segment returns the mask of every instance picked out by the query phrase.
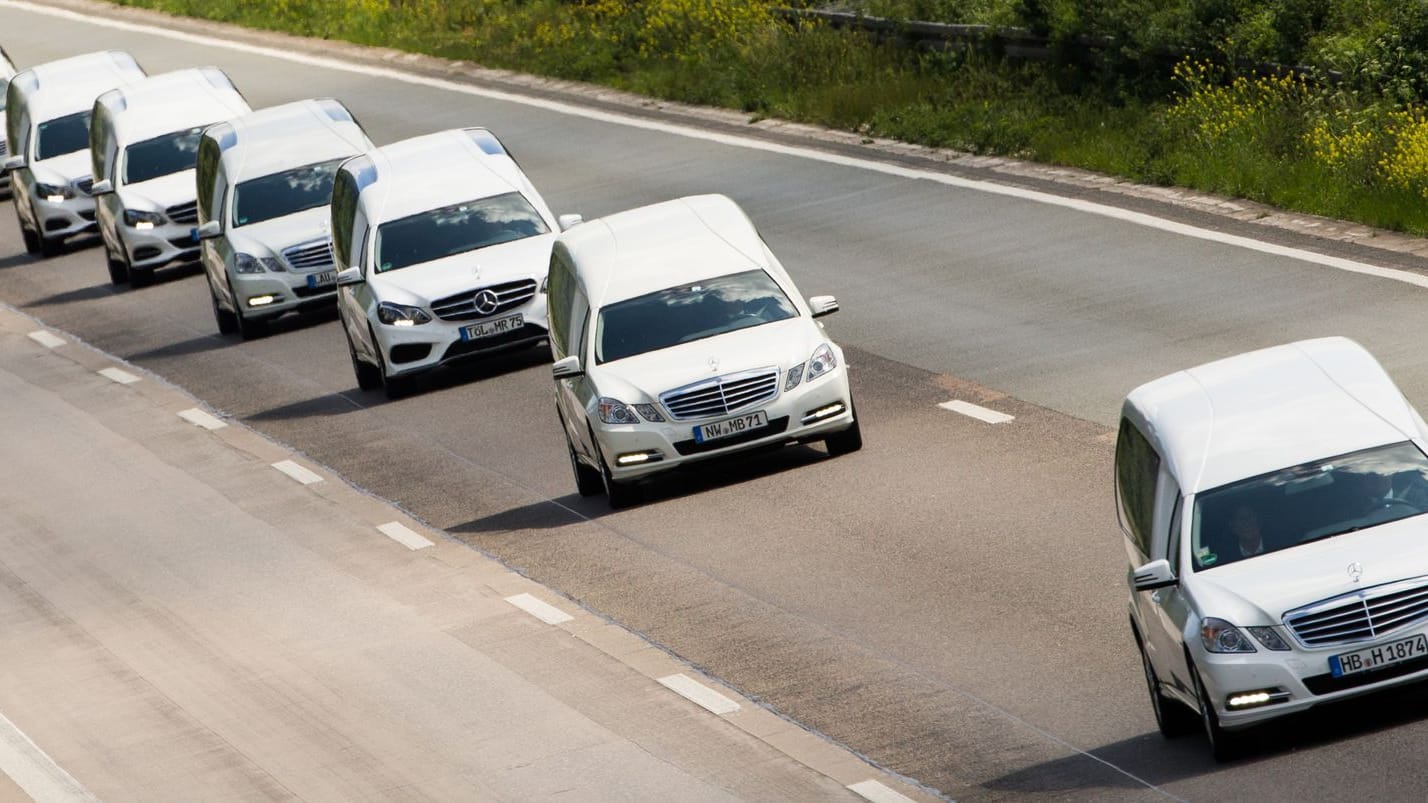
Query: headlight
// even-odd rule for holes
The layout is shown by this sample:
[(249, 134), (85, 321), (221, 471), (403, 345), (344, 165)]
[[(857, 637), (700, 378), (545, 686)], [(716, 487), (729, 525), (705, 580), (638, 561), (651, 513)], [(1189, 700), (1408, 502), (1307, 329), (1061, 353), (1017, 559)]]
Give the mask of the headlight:
[(236, 253), (234, 257), (233, 268), (236, 273), (245, 274), (260, 274), (267, 271), (280, 272), (286, 272), (280, 261), (275, 258), (269, 257), (258, 258), (244, 253)]
[(429, 323), (432, 319), (427, 312), (418, 307), (387, 302), (381, 302), (378, 306), (377, 314), (380, 322), (387, 325), (404, 327)]
[(74, 189), (67, 185), (57, 185), (40, 182), (36, 183), (36, 194), (39, 196), (52, 203), (57, 203), (75, 196)]
[(1201, 624), (1201, 637), (1205, 649), (1212, 653), (1252, 653), (1257, 651), (1248, 638), (1236, 627), (1227, 621), (1215, 618), (1205, 618)]
[(663, 416), (653, 404), (636, 404), (632, 406), (646, 421), (657, 423), (666, 421)]
[(1290, 647), (1273, 627), (1247, 627), (1246, 630), (1262, 645), (1271, 651), (1289, 651)]
[(639, 419), (631, 408), (619, 400), (608, 397), (601, 397), (598, 401), (598, 416), (603, 423), (621, 425), (639, 423)]
[(833, 370), (838, 364), (830, 345), (825, 343), (817, 348), (807, 364), (806, 381), (811, 381)]
[(160, 213), (142, 210), (126, 209), (123, 215), (124, 223), (130, 227), (141, 230), (147, 230), (159, 225), (166, 223), (166, 218)]

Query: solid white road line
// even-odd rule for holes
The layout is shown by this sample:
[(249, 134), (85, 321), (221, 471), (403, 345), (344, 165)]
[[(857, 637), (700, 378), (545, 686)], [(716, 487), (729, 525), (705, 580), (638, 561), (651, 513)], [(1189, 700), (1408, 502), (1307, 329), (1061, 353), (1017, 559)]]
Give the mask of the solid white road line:
[(547, 624), (557, 625), (570, 621), (574, 618), (561, 610), (527, 593), (524, 593), (505, 598), (507, 602), (531, 615)]
[(740, 709), (739, 703), (683, 674), (676, 674), (657, 679), (660, 684), (700, 706), (718, 715), (730, 714)]
[(98, 803), (98, 799), (73, 777), (57, 764), (7, 718), (0, 714), (0, 769), (37, 803)]
[(305, 485), (312, 484), (324, 480), (321, 476), (290, 460), (285, 460), (272, 464), (272, 467), (287, 475), (293, 479)]
[(871, 779), (850, 785), (847, 788), (869, 801), (873, 803), (914, 803), (912, 799), (890, 788), (876, 780)]
[(208, 430), (215, 430), (228, 426), (224, 421), (198, 408), (190, 408), (178, 413), (178, 416), (192, 424)]
[(996, 411), (960, 400), (952, 400), (936, 405), (940, 408), (968, 416), (992, 424), (1006, 423), (1014, 420), (1014, 416)]
[(98, 17), (17, 0), (0, 0), (1, 6), (114, 29), (142, 33), (343, 72), (403, 82), (532, 107), (571, 116), (826, 163), (1061, 207), (1175, 234), (1307, 262), (1352, 273), (1396, 281), (1428, 289), (1428, 276), (1265, 242), (1247, 237), (1227, 234), (1113, 206), (981, 180), (968, 179), (942, 173), (729, 134), (717, 133), (693, 127), (581, 107), (575, 104), (527, 96), (508, 91), (492, 90), (447, 80), (406, 73), (396, 69), (347, 63), (336, 59), (225, 40), (214, 37), (167, 30), (153, 26)]
[(98, 371), (98, 373), (114, 382), (121, 384), (131, 384), (140, 381), (140, 377), (117, 368), (111, 367)]
[(38, 343), (47, 348), (54, 348), (65, 345), (67, 341), (45, 330), (39, 330), (34, 332), (29, 333), (28, 337)]
[(376, 528), (385, 535), (412, 550), (417, 550), (433, 546), (433, 542), (429, 540), (398, 522), (391, 522), (380, 526)]

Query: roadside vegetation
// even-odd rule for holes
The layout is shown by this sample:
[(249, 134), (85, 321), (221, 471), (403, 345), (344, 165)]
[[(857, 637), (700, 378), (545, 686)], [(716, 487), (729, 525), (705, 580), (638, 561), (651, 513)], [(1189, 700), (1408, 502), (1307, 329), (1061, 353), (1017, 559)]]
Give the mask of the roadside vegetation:
[(115, 0), (175, 13), (467, 60), (483, 65), (599, 83), (671, 100), (714, 105), (939, 146), (1087, 168), (1150, 183), (1184, 186), (1414, 233), (1428, 233), (1428, 2), (1397, 0), (864, 0), (835, 7), (893, 19), (968, 23), (1027, 29), (1050, 39), (1049, 61), (1005, 59), (993, 40), (970, 50), (929, 50), (810, 22), (791, 23), (774, 8), (808, 3), (728, 0)]

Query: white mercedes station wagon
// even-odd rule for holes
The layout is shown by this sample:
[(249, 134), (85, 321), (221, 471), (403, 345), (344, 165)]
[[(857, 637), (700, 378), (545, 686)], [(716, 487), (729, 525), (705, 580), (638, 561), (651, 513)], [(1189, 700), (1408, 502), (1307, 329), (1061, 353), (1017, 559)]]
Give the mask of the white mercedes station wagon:
[(47, 257), (56, 254), (68, 238), (95, 230), (95, 202), (91, 194), (93, 180), (89, 144), (89, 125), (95, 98), (108, 90), (144, 79), (147, 75), (130, 54), (121, 51), (102, 51), (49, 62), (18, 72), (7, 88), (6, 126), (11, 153), (0, 166), (11, 178), (14, 204), (25, 246), (29, 254)]
[(551, 256), (549, 302), (557, 406), (580, 495), (605, 493), (614, 508), (634, 501), (632, 480), (694, 461), (748, 449), (797, 442), (824, 441), (831, 455), (853, 452), (863, 444), (842, 352), (815, 319), (839, 309), (833, 296), (814, 297), (806, 302), (742, 210), (726, 196), (710, 195), (684, 198), (620, 213), (574, 227), (558, 237)]
[(214, 67), (181, 70), (154, 76), (102, 94), (95, 100), (90, 127), (90, 150), (95, 179), (92, 189), (97, 205), (97, 222), (103, 241), (110, 280), (115, 284), (131, 283), (137, 287), (150, 283), (155, 269), (177, 261), (192, 262), (198, 259), (199, 246), (193, 232), (197, 223), (195, 173), (200, 134), (205, 126), (248, 112), (249, 105), (224, 72)]
[[(500, 141), (485, 128), (455, 129), (409, 139), (374, 150), (342, 164), (335, 179), (332, 202), (332, 234), (335, 258), (343, 270), (337, 274), (339, 312), (358, 385), (365, 390), (384, 388), (390, 398), (405, 394), (412, 378), (446, 363), (543, 342), (547, 335), (545, 283), (551, 244), (562, 225)], [(566, 216), (562, 222), (573, 225), (579, 216)]]
[(1371, 355), (1347, 338), (1326, 338), (1260, 350), (1193, 368), (1140, 386), (1124, 402), (1115, 459), (1116, 495), (1130, 563), (1130, 617), (1158, 727), (1168, 736), (1203, 727), (1217, 759), (1235, 755), (1245, 726), (1350, 696), (1428, 678), (1428, 516), (1428, 427)]
[(205, 129), (200, 141), (197, 171), (198, 215), (202, 258), (217, 326), (221, 334), (239, 333), (244, 339), (261, 333), (271, 319), (286, 314), (335, 304), (335, 274), (330, 233), (332, 185), (340, 163), (375, 147), (347, 108), (334, 99), (313, 99), (269, 107)]
[[(14, 64), (4, 49), (0, 46), (0, 162), (5, 161), (9, 155), (9, 149), (6, 118), (8, 86), (16, 71)], [(0, 197), (8, 197), (11, 190), (11, 180), (8, 172), (0, 171)]]

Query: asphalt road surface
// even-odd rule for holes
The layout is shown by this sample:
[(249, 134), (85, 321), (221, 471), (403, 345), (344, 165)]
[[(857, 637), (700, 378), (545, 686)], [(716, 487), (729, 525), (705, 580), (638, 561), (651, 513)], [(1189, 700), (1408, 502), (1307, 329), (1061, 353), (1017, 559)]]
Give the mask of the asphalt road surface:
[[(150, 370), (515, 568), (643, 634), (730, 684), (888, 767), (959, 799), (1029, 796), (1281, 799), (1360, 796), (1421, 799), (1428, 784), (1424, 688), (1361, 700), (1260, 730), (1261, 747), (1239, 763), (1216, 765), (1198, 736), (1167, 742), (1156, 733), (1125, 617), (1125, 560), (1110, 501), (1111, 428), (1125, 392), (1145, 380), (1213, 358), (1304, 337), (1346, 334), (1375, 352), (1412, 400), (1428, 404), (1428, 362), (1418, 331), (1428, 290), (1050, 204), (466, 93), (184, 40), (49, 17), (0, 2), (0, 37), (21, 66), (103, 47), (129, 50), (152, 72), (210, 63), (223, 67), (255, 107), (311, 96), (341, 97), (379, 144), (451, 126), (486, 125), (503, 137), (556, 212), (598, 215), (685, 194), (721, 191), (742, 203), (806, 294), (837, 294), (844, 309), (826, 325), (847, 350), (867, 446), (835, 461), (816, 446), (791, 448), (669, 477), (652, 488), (644, 505), (616, 513), (575, 493), (553, 407), (547, 354), (535, 349), (434, 376), (417, 395), (395, 402), (357, 390), (334, 316), (282, 320), (268, 337), (247, 342), (217, 336), (201, 273), (172, 270), (150, 289), (114, 291), (92, 240), (43, 263), (25, 256), (12, 215), (0, 208), (0, 299)], [(956, 397), (1017, 416), (994, 426), (937, 407)]]

